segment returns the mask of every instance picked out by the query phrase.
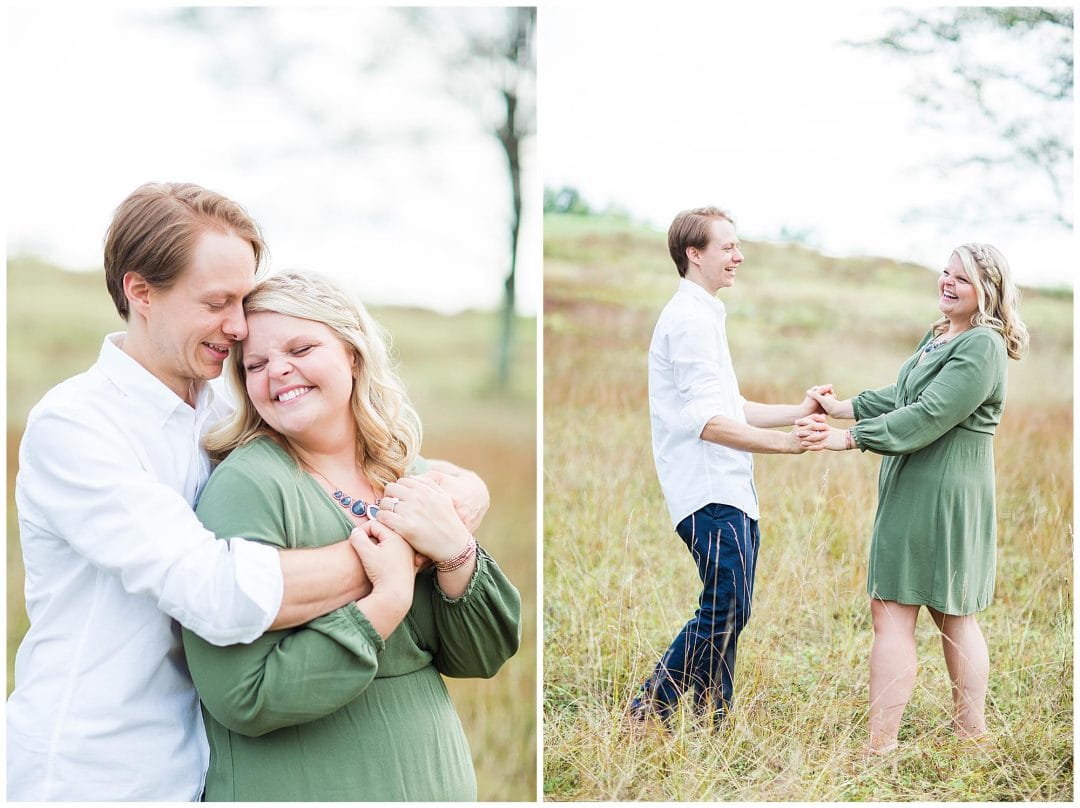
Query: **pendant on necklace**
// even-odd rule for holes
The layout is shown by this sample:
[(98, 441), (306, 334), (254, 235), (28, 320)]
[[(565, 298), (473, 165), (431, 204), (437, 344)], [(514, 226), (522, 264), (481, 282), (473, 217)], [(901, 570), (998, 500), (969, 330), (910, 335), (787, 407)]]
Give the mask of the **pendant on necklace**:
[(349, 510), (354, 514), (358, 516), (366, 516), (373, 520), (379, 509), (376, 504), (368, 504), (364, 500), (350, 497), (340, 490), (336, 490), (333, 494), (334, 499), (338, 501), (341, 506)]

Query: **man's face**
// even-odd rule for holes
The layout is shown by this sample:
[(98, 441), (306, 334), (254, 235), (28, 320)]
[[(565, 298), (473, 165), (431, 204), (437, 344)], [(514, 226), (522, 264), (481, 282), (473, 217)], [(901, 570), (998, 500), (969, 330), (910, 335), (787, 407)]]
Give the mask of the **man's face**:
[(705, 249), (688, 248), (689, 266), (686, 277), (700, 284), (711, 293), (734, 285), (737, 269), (743, 260), (734, 225), (726, 219), (713, 219), (710, 226), (710, 237)]
[(150, 289), (147, 310), (147, 333), (150, 346), (150, 370), (185, 400), (190, 400), (191, 384), (219, 377), (232, 344), (247, 335), (242, 299), (253, 288), (256, 263), (251, 243), (235, 235), (207, 230), (196, 241), (190, 263), (169, 289)]

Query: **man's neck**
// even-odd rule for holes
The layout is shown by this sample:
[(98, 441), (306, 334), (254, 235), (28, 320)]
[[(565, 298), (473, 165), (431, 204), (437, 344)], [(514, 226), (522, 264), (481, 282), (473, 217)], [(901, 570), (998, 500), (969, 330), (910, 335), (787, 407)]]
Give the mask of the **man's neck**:
[(153, 361), (154, 354), (140, 337), (129, 329), (121, 339), (118, 347), (173, 392), (188, 405), (194, 408), (199, 394), (202, 390), (203, 382), (199, 380), (173, 377), (165, 372)]
[(703, 289), (711, 296), (715, 296), (719, 290), (719, 286), (713, 288), (708, 285), (701, 273), (695, 270), (695, 267), (691, 266), (684, 277), (685, 280), (695, 284)]

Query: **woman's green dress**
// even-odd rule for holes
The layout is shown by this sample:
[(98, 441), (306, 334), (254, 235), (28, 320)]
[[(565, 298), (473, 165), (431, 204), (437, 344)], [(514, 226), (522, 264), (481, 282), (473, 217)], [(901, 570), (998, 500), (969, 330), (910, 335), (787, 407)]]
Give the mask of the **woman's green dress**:
[[(490, 677), (518, 649), (520, 604), (518, 592), (488, 555), (480, 550), (475, 574), (462, 597), (450, 600), (439, 590), (432, 568), (417, 575), (413, 605), (404, 621), (385, 642), (353, 603), (294, 629), (270, 631), (251, 644), (216, 647), (184, 629), (184, 644), (192, 677), (200, 694), (211, 753), (205, 796), (207, 801), (475, 801), (475, 776), (467, 742), (441, 676)], [(276, 443), (263, 437), (233, 451), (210, 478), (197, 506), (197, 515), (219, 538), (242, 536), (286, 548), (320, 546), (346, 538), (354, 525), (341, 509)]]
[(1003, 409), (1006, 392), (1006, 351), (1002, 335), (987, 327), (973, 327), (918, 360), (932, 336), (928, 331), (914, 356), (902, 366), (895, 385), (861, 393), (852, 400), (855, 418), (854, 439), (859, 448), (884, 455), (879, 472), (878, 500), (868, 567), (868, 592), (874, 598), (930, 607), (949, 615), (967, 615), (986, 608), (993, 596), (996, 530), (995, 514), (993, 436)]

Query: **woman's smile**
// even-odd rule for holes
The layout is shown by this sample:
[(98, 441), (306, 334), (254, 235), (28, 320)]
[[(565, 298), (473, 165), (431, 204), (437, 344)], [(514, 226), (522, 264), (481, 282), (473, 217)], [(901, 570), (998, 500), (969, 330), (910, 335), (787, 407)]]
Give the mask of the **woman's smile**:
[(292, 401), (305, 395), (314, 388), (310, 386), (293, 386), (279, 392), (276, 396), (278, 403), (286, 403)]

